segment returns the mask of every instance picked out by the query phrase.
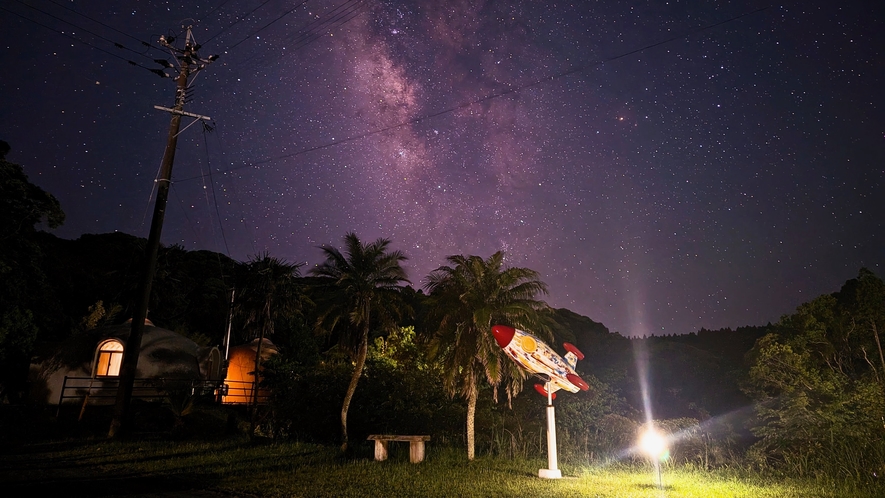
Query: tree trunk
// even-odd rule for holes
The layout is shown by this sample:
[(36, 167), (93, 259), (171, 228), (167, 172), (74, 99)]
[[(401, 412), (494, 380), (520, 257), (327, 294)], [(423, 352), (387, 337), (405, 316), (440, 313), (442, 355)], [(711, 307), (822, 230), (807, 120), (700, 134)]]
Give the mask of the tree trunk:
[(341, 452), (346, 452), (348, 447), (347, 417), (349, 406), (362, 373), (367, 356), (368, 340), (368, 330), (365, 330), (362, 335), (359, 347), (353, 374), (344, 398), (341, 410), (341, 421), (342, 439)]
[(250, 401), (250, 438), (254, 437), (257, 423), (257, 417), (259, 389), (259, 376), (261, 361), (261, 356), (263, 341), (266, 336), (265, 330), (268, 328), (271, 336), (273, 332), (273, 324), (271, 314), (271, 305), (272, 293), (265, 298), (264, 313), (264, 322), (261, 326), (257, 345), (254, 366), (252, 391), (252, 395)]
[(876, 323), (872, 318), (871, 321), (871, 328), (878, 350), (883, 369), (883, 378), (885, 378), (885, 355), (883, 355), (883, 351), (878, 334)]
[[(883, 370), (883, 374), (882, 378), (885, 379), (885, 354), (884, 356), (880, 340), (878, 334), (877, 326), (875, 320), (870, 318), (872, 332), (875, 340), (882, 365)], [(881, 382), (880, 387), (885, 395), (885, 382)], [(879, 377), (877, 374), (877, 380)], [(882, 419), (885, 420), (885, 418)]]
[(473, 388), (468, 396), (467, 417), (467, 451), (468, 461), (474, 460), (475, 456), (475, 416), (478, 393), (477, 394), (477, 389)]

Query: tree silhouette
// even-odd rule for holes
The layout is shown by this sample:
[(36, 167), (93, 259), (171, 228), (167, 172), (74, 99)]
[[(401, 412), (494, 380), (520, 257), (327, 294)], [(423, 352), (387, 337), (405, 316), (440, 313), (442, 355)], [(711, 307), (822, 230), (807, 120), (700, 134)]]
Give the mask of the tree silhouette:
[(21, 166), (7, 161), (5, 157), (10, 150), (9, 144), (0, 140), (0, 283), (0, 372), (0, 400), (21, 397), (25, 391), (25, 376), (30, 357), (41, 330), (53, 330), (59, 323), (52, 323), (53, 314), (48, 312), (51, 289), (44, 270), (45, 262), (38, 236), (38, 225), (43, 223), (50, 228), (56, 228), (63, 223), (65, 216), (57, 199), (30, 181)]
[(481, 257), (456, 255), (446, 258), (451, 266), (441, 266), (429, 275), (425, 287), (429, 290), (433, 309), (431, 314), (438, 323), (432, 349), (443, 361), (445, 373), (444, 384), (450, 395), (458, 394), (467, 400), (467, 429), (468, 461), (475, 458), (475, 416), (480, 380), (485, 379), (495, 390), (505, 379), (508, 398), (521, 390), (525, 373), (513, 362), (506, 358), (491, 333), (492, 325), (500, 323), (548, 334), (540, 311), (547, 308), (545, 303), (534, 298), (539, 294), (547, 294), (547, 286), (539, 280), (539, 274), (529, 268), (503, 267), (504, 253), (499, 251), (484, 261)]
[(242, 321), (244, 339), (258, 338), (255, 361), (254, 380), (252, 391), (252, 428), (254, 432), (255, 416), (255, 408), (257, 404), (260, 361), (264, 339), (274, 335), (274, 320), (276, 316), (284, 316), (299, 312), (301, 308), (301, 292), (298, 280), (301, 264), (294, 264), (272, 257), (266, 253), (261, 256), (257, 256), (241, 267), (234, 306), (234, 312)]
[(380, 238), (369, 244), (363, 244), (354, 232), (344, 236), (345, 250), (343, 254), (336, 248), (328, 246), (321, 247), (326, 259), (322, 264), (311, 270), (311, 274), (326, 279), (320, 290), (319, 306), (321, 310), (316, 326), (320, 331), (337, 334), (339, 344), (354, 360), (353, 373), (343, 400), (340, 415), (341, 425), (342, 453), (348, 449), (347, 419), (348, 410), (366, 361), (370, 329), (374, 323), (391, 330), (397, 326), (395, 319), (401, 308), (398, 296), (404, 282), (408, 282), (406, 273), (400, 264), (407, 259), (403, 252), (387, 250), (391, 240)]

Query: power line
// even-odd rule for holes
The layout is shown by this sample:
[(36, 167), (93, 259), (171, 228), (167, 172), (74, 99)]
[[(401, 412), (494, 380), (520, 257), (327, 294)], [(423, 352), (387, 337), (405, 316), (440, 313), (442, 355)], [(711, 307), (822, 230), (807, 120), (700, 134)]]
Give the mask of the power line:
[[(203, 121), (202, 125), (207, 168), (209, 173), (209, 180), (212, 190), (212, 200), (215, 210), (219, 228), (228, 258), (233, 259), (230, 252), (218, 206), (217, 196), (214, 185), (214, 180), (212, 177), (212, 173), (207, 135), (217, 127), (214, 122), (211, 127)], [(224, 265), (222, 263), (219, 252), (215, 251), (219, 266), (221, 282), (224, 283), (225, 279)], [(215, 232), (213, 223), (213, 237)], [(207, 196), (207, 204), (208, 202), (208, 194)]]
[(344, 3), (334, 10), (332, 14), (322, 21), (318, 21), (319, 25), (315, 28), (311, 28), (311, 32), (305, 33), (300, 36), (295, 38), (296, 46), (295, 50), (297, 50), (313, 41), (323, 34), (327, 33), (338, 27), (347, 23), (361, 13), (366, 9), (367, 4), (364, 0), (360, 0), (355, 2), (346, 2), (354, 5), (346, 7)]
[(208, 43), (224, 33), (232, 27), (239, 23), (244, 21), (253, 13), (271, 1), (272, 0), (266, 0), (260, 4), (256, 7), (226, 27), (216, 34), (207, 39), (205, 43)]
[(265, 25), (228, 48), (227, 50), (232, 50), (245, 41), (256, 35), (265, 29), (277, 22), (297, 9), (305, 4), (309, 0), (303, 0), (303, 1)]
[[(345, 24), (357, 16), (364, 11), (367, 5), (366, 0), (348, 0), (334, 8), (324, 16), (309, 23), (299, 30), (290, 41), (294, 44), (293, 52), (301, 49), (318, 39), (323, 35)], [(271, 59), (269, 53), (258, 59), (253, 59), (256, 65), (267, 65), (281, 59), (288, 54), (283, 54)]]
[[(318, 18), (313, 20), (295, 32), (293, 36), (286, 40), (294, 45), (289, 53), (297, 51), (315, 41), (325, 34), (345, 24), (367, 9), (367, 4), (366, 0), (346, 0)], [(275, 56), (269, 52), (262, 52), (261, 54), (250, 58), (248, 68), (269, 65), (285, 57), (288, 53)], [(225, 50), (229, 51), (248, 40), (254, 39), (255, 35), (278, 21), (295, 10), (293, 8)], [(243, 66), (235, 67), (229, 66), (231, 70), (245, 67)], [(304, 5), (307, 0), (298, 5)]]
[(206, 161), (209, 174), (209, 181), (212, 191), (212, 199), (218, 221), (220, 231), (227, 255), (231, 257), (222, 222), (218, 206), (217, 196), (214, 185), (214, 181), (212, 177), (212, 170), (209, 157), (207, 133), (209, 130), (207, 125), (203, 122), (203, 130), (204, 146), (206, 153)]
[(223, 2), (213, 9), (207, 14), (206, 15), (207, 17), (210, 16), (223, 7), (231, 0), (224, 0)]
[[(241, 217), (241, 221), (240, 219), (247, 236), (246, 239), (250, 242), (252, 249), (252, 253), (258, 253), (254, 243), (255, 239), (254, 234), (250, 228)], [(225, 155), (224, 144), (225, 143), (221, 136), (222, 131), (220, 127), (213, 122), (213, 125), (218, 134), (218, 138), (217, 142), (221, 157)], [(229, 189), (229, 194), (234, 197), (234, 202), (237, 202), (239, 195), (235, 184), (230, 184)], [(207, 155), (208, 153), (208, 145), (207, 147)], [(213, 182), (213, 190), (214, 188), (214, 180)], [(210, 176), (211, 174), (211, 168), (210, 170)], [(219, 219), (220, 221), (220, 214)]]
[(149, 59), (151, 58), (144, 53), (136, 51), (96, 33), (71, 22), (49, 13), (41, 9), (25, 3), (20, 0), (16, 0), (19, 4), (36, 11), (63, 23), (90, 34), (111, 44), (120, 49), (126, 50)]
[(144, 69), (156, 75), (163, 77), (169, 77), (162, 70), (149, 68), (112, 52), (106, 50), (90, 43), (58, 30), (40, 22), (13, 11), (9, 10), (4, 7), (0, 6), (0, 10), (2, 10), (54, 32), (58, 34), (71, 39), (106, 54), (124, 61), (131, 65)]
[(163, 50), (161, 48), (153, 45), (149, 42), (147, 42), (135, 37), (128, 33), (117, 29), (98, 20), (79, 12), (53, 0), (49, 0), (50, 2), (75, 14), (85, 18), (102, 26), (134, 40), (149, 49)]
[[(483, 102), (520, 92), (527, 89), (535, 87), (547, 82), (556, 80), (611, 62), (697, 34), (714, 28), (767, 10), (770, 7), (763, 7), (722, 21), (700, 27), (691, 31), (649, 44), (627, 52), (591, 63), (574, 67), (562, 72), (532, 81), (522, 85), (495, 92), (461, 104), (383, 128), (367, 131), (363, 133), (332, 142), (308, 148), (289, 154), (269, 158), (225, 170), (222, 174), (244, 169), (256, 167), (265, 164), (289, 158), (359, 140), (406, 126), (416, 124), (443, 115), (452, 113)], [(193, 180), (201, 177), (197, 176), (178, 180), (180, 182)]]

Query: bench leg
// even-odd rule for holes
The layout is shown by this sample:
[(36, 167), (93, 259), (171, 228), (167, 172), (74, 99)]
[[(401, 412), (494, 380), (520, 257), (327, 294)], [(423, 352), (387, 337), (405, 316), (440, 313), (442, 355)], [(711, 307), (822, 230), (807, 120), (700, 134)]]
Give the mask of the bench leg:
[(384, 440), (375, 440), (374, 456), (376, 461), (385, 461), (388, 457), (388, 441)]
[(424, 441), (410, 441), (410, 459), (411, 463), (418, 463), (424, 460), (425, 454), (425, 446)]

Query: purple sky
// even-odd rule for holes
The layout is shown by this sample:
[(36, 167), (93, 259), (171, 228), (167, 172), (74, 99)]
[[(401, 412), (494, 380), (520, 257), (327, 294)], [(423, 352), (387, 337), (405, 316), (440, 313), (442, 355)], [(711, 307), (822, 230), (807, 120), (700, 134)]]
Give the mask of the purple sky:
[(182, 24), (192, 24), (201, 55), (222, 55), (197, 75), (186, 111), (212, 117), (214, 131), (205, 135), (199, 123), (183, 132), (179, 141), (162, 243), (221, 252), (241, 261), (265, 252), (292, 262), (319, 263), (321, 243), (339, 244), (348, 230), (368, 241), (384, 236), (409, 256), (410, 277), (415, 287), (450, 254), (488, 255), (505, 249), (509, 264), (537, 269), (550, 288), (548, 303), (586, 315), (625, 335), (685, 333), (701, 329), (766, 324), (822, 293), (834, 292), (863, 266), (885, 276), (885, 5), (880, 2), (692, 2), (386, 1), (288, 1), (114, 2), (113, 10), (86, 1), (13, 0), (0, 7), (0, 41), (4, 72), (0, 80), (0, 137), (13, 147), (7, 159), (22, 165), (31, 180), (60, 199), (68, 220), (55, 234), (67, 238), (113, 231), (148, 236), (153, 186), (168, 133), (169, 116), (152, 106), (173, 104), (174, 82), (148, 72), (170, 54), (155, 48), (160, 34), (180, 36)]

